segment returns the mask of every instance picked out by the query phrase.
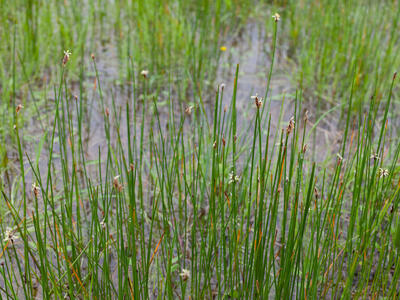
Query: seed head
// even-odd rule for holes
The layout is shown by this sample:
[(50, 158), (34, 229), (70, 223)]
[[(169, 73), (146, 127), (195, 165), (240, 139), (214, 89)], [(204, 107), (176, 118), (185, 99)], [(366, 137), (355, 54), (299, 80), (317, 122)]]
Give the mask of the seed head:
[(262, 98), (258, 96), (257, 92), (256, 95), (252, 96), (251, 95), (251, 99), (254, 99), (257, 109), (260, 109), (262, 105)]
[(15, 236), (15, 230), (14, 230), (11, 228), (7, 227), (5, 233), (4, 232), (4, 237), (3, 241), (7, 243), (8, 242), (14, 243), (15, 240), (19, 238), (16, 234)]
[(237, 182), (241, 179), (240, 178), (237, 174), (236, 176), (232, 171), (229, 175), (229, 179), (228, 184), (233, 184), (231, 183)]
[(379, 160), (380, 158), (377, 153), (373, 153), (370, 158), (374, 160), (375, 161)]
[(379, 178), (385, 177), (389, 176), (389, 172), (388, 169), (380, 168), (379, 169)]
[(190, 277), (190, 271), (186, 269), (182, 269), (181, 273), (179, 275), (182, 279), (184, 281), (188, 280)]
[(307, 109), (304, 114), (304, 122), (306, 125), (309, 119), (309, 113)]
[(101, 228), (104, 230), (105, 230), (106, 226), (105, 219), (103, 219), (100, 223)]
[(140, 74), (145, 78), (149, 77), (148, 76), (149, 71), (147, 70), (142, 70)]
[(122, 183), (121, 185), (119, 181), (120, 175), (118, 175), (114, 177), (113, 180), (113, 184), (114, 188), (120, 192), (123, 190), (123, 186)]
[(22, 110), (20, 109), (24, 108), (22, 104), (18, 104), (16, 108), (16, 112), (17, 114)]
[(37, 183), (33, 183), (32, 186), (32, 191), (36, 198), (39, 196), (40, 188), (35, 184)]
[(289, 123), (287, 129), (287, 134), (290, 134), (295, 127), (295, 124), (294, 117), (292, 116), (289, 121)]
[(118, 175), (113, 178), (113, 183), (115, 187), (118, 186), (119, 182), (119, 179), (120, 175)]
[(319, 199), (319, 192), (317, 188), (315, 186), (314, 189), (314, 194), (316, 199)]
[(70, 56), (72, 53), (71, 54), (70, 50), (66, 50), (67, 51), (64, 51), (63, 66), (64, 66), (68, 63)]
[(272, 17), (276, 23), (277, 22), (280, 20), (280, 15), (277, 13), (275, 13)]
[(193, 107), (193, 105), (189, 105), (191, 106), (188, 106), (185, 108), (185, 112), (188, 116), (191, 115)]

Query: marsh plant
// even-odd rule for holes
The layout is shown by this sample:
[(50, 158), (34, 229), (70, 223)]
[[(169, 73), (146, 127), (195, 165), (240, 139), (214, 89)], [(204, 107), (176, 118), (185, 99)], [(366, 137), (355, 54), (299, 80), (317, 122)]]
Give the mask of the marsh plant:
[[(11, 84), (0, 86), (9, 98), (2, 137), (7, 143), (7, 163), (1, 173), (0, 246), (0, 295), (8, 299), (159, 299), (330, 299), (371, 298), (396, 299), (400, 297), (400, 177), (396, 75), (377, 71), (375, 79), (360, 83), (360, 67), (355, 59), (339, 64), (347, 66), (350, 74), (340, 83), (341, 113), (340, 141), (316, 145), (315, 131), (326, 114), (318, 114), (322, 106), (312, 111), (316, 116), (311, 119), (309, 93), (312, 65), (305, 72), (299, 88), (285, 104), (285, 95), (279, 95), (282, 109), (279, 116), (273, 115), (271, 84), (279, 40), (278, 31), (285, 28), (285, 12), (268, 14), (271, 53), (262, 95), (249, 96), (246, 114), (238, 108), (237, 92), (241, 65), (236, 65), (233, 86), (213, 84), (220, 55), (231, 50), (218, 40), (226, 20), (210, 16), (230, 16), (235, 10), (250, 11), (252, 1), (245, 5), (235, 1), (203, 1), (199, 7), (180, 0), (161, 7), (157, 1), (98, 1), (111, 9), (99, 9), (92, 0), (85, 8), (92, 21), (80, 18), (78, 1), (67, 1), (71, 6), (26, 1), (26, 22), (12, 28)], [(99, 67), (104, 59), (99, 53), (87, 54), (83, 41), (93, 33), (91, 25), (107, 29), (106, 15), (118, 11), (114, 28), (117, 34), (123, 81), (108, 89)], [(51, 52), (52, 58), (39, 55), (40, 40), (34, 30), (44, 30), (37, 12), (43, 12), (42, 18), (49, 17), (55, 6), (60, 17), (59, 24), (62, 40), (71, 42), (74, 29), (86, 28), (77, 32), (81, 47)], [(27, 65), (23, 53), (30, 53), (33, 64), (44, 65), (52, 61), (52, 88), (43, 87), (45, 104), (36, 102), (35, 80), (29, 83), (30, 102), (19, 96), (21, 76), (34, 77), (41, 71)], [(275, 5), (287, 5), (287, 15), (296, 4), (311, 11), (311, 1), (273, 1)], [(34, 23), (26, 43), (28, 52), (20, 53), (20, 31)], [(123, 38), (129, 31), (142, 42), (137, 48)], [(145, 56), (167, 42), (170, 48), (153, 56)], [(13, 4), (0, 3), (15, 17), (20, 15)], [(323, 160), (315, 160), (315, 150), (328, 149)], [(122, 85), (126, 96), (119, 99), (116, 90)], [(316, 9), (315, 16), (304, 21), (312, 23), (322, 13)], [(337, 83), (333, 68), (326, 68), (325, 76), (332, 70), (332, 82)], [(334, 15), (337, 7), (332, 4), (327, 11)], [(361, 9), (354, 12), (356, 17), (365, 16)], [(181, 35), (190, 39), (187, 44), (177, 37)], [(9, 152), (15, 155), (10, 169)], [(319, 93), (325, 91), (322, 77)], [(384, 57), (381, 66), (385, 66), (390, 58)], [(213, 86), (213, 95), (209, 97), (208, 87)], [(89, 136), (93, 128), (98, 139)], [(130, 25), (122, 26), (126, 17)], [(397, 43), (388, 42), (394, 50)], [(296, 51), (306, 51), (300, 45)]]
[[(388, 117), (396, 75), (389, 86), (385, 102), (378, 103), (372, 98), (369, 110), (357, 119), (348, 114), (339, 152), (325, 168), (312, 161), (307, 149), (307, 133), (311, 130), (308, 118), (302, 107), (302, 94), (298, 92), (293, 102), (294, 114), (276, 133), (271, 132), (271, 116), (268, 106), (258, 95), (249, 99), (254, 117), (245, 130), (237, 125), (236, 95), (239, 67), (237, 67), (233, 95), (228, 108), (221, 107), (225, 87), (216, 90), (212, 113), (208, 114), (198, 104), (189, 112), (176, 113), (180, 104), (171, 97), (167, 108), (159, 109), (157, 96), (149, 97), (148, 84), (151, 73), (142, 71), (132, 78), (132, 96), (122, 108), (106, 100), (99, 81), (97, 87), (98, 105), (103, 112), (105, 141), (97, 150), (97, 159), (89, 160), (82, 137), (84, 133), (83, 102), (79, 97), (73, 97), (68, 90), (68, 53), (64, 57), (60, 71), (60, 82), (55, 91), (55, 116), (51, 126), (43, 135), (35, 158), (25, 150), (23, 132), (18, 123), (21, 110), (18, 106), (14, 134), (17, 141), (20, 165), (20, 180), (10, 193), (3, 187), (1, 196), (8, 209), (2, 220), (1, 258), (2, 296), (13, 298), (128, 298), (252, 298), (339, 298), (377, 296), (398, 297), (400, 269), (399, 158), (400, 144), (388, 146), (387, 141), (391, 135)], [(353, 102), (353, 85), (348, 100), (349, 110)], [(92, 56), (93, 67), (98, 77), (96, 58)]]

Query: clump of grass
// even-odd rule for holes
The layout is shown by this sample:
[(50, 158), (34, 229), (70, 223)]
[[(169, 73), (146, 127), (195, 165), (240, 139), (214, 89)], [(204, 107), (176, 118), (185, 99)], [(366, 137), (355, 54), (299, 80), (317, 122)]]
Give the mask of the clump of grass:
[[(388, 146), (387, 137), (391, 135), (388, 116), (391, 105), (395, 75), (387, 93), (387, 102), (379, 104), (371, 100), (368, 112), (355, 119), (348, 113), (340, 151), (328, 167), (323, 168), (311, 160), (307, 150), (308, 119), (303, 110), (302, 93), (296, 94), (294, 115), (279, 132), (271, 132), (270, 98), (254, 97), (254, 118), (247, 131), (237, 124), (236, 96), (239, 68), (237, 67), (233, 95), (229, 108), (222, 107), (225, 86), (216, 90), (212, 114), (207, 114), (200, 99), (195, 106), (185, 110), (170, 97), (166, 109), (158, 105), (159, 95), (149, 91), (152, 72), (132, 72), (131, 97), (123, 109), (110, 100), (102, 88), (97, 66), (97, 59), (93, 55), (92, 62), (97, 81), (98, 104), (103, 116), (104, 143), (90, 159), (84, 139), (84, 102), (69, 93), (68, 61), (61, 67), (59, 82), (54, 91), (55, 117), (35, 158), (27, 151), (17, 114), (14, 135), (17, 142), (20, 167), (20, 180), (11, 191), (1, 187), (2, 198), (8, 210), (2, 218), (1, 227), (5, 235), (1, 240), (1, 294), (14, 299), (39, 297), (48, 298), (77, 297), (146, 299), (151, 297), (186, 298), (279, 298), (398, 297), (400, 269), (399, 242), (399, 162), (400, 143)], [(357, 86), (353, 84), (348, 100), (350, 111), (354, 102)]]
[[(343, 113), (343, 137), (337, 156), (326, 158), (332, 162), (323, 165), (314, 162), (307, 146), (308, 136), (315, 126), (309, 126), (302, 91), (296, 93), (293, 116), (275, 132), (272, 125), (270, 88), (279, 19), (275, 14), (272, 62), (263, 99), (257, 95), (251, 99), (253, 119), (249, 124), (242, 124), (236, 107), (239, 70), (237, 66), (232, 96), (229, 106), (223, 107), (225, 85), (218, 86), (209, 112), (203, 99), (204, 55), (196, 56), (198, 39), (188, 46), (195, 61), (184, 65), (194, 70), (190, 93), (166, 93), (157, 88), (161, 66), (179, 64), (169, 51), (160, 53), (162, 59), (142, 57), (142, 52), (126, 59), (129, 97), (121, 106), (115, 101), (113, 92), (103, 88), (97, 55), (90, 58), (93, 77), (85, 78), (84, 50), (79, 54), (82, 58), (77, 96), (72, 95), (71, 86), (76, 82), (74, 49), (58, 62), (58, 79), (53, 91), (54, 118), (43, 121), (43, 134), (33, 151), (25, 136), (29, 134), (23, 113), (30, 106), (17, 100), (17, 61), (23, 66), (14, 39), (12, 102), (12, 132), (8, 133), (15, 143), (19, 175), (0, 186), (1, 198), (5, 204), (1, 215), (0, 290), (2, 296), (14, 299), (31, 298), (188, 298), (336, 298), (399, 297), (400, 278), (399, 142), (396, 136), (392, 107), (396, 76), (387, 84), (387, 76), (378, 77), (388, 86), (380, 99), (372, 98), (364, 111), (358, 105), (371, 91), (360, 87), (357, 75), (348, 81), (345, 112), (355, 109), (360, 114)], [(207, 37), (211, 9), (206, 0), (200, 8), (178, 1), (184, 12), (195, 14), (194, 34), (198, 28), (211, 48), (221, 51), (214, 35)], [(148, 2), (138, 9), (144, 23), (143, 36), (160, 31), (158, 15), (169, 7), (154, 7), (158, 2)], [(100, 110), (102, 120), (97, 132), (105, 138), (97, 148), (86, 139), (87, 110)], [(93, 0), (90, 7), (100, 27), (108, 26), (104, 20), (114, 4), (104, 7), (98, 16)], [(85, 82), (94, 80), (94, 106), (90, 106)], [(142, 48), (150, 51), (160, 40), (144, 40)], [(129, 2), (116, 2), (118, 15), (131, 6)], [(171, 25), (169, 35), (174, 38), (180, 22)], [(230, 1), (216, 1), (221, 5), (234, 6)], [(174, 83), (168, 79), (167, 90), (171, 91)], [(76, 11), (76, 2), (65, 11)], [(138, 60), (150, 66), (142, 70)], [(191, 100), (193, 107), (177, 99)]]
[(399, 66), (398, 47), (398, 37), (396, 33), (400, 11), (400, 4), (395, 1), (366, 1), (362, 3), (356, 0), (346, 1), (324, 1), (277, 1), (282, 5), (283, 23), (285, 39), (288, 43), (288, 54), (296, 63), (292, 65), (297, 72), (296, 81), (302, 83), (309, 99), (321, 108), (332, 105), (345, 100), (349, 91), (348, 82), (354, 79), (357, 96), (353, 105), (354, 112), (358, 110), (360, 106), (368, 105), (368, 100), (362, 95), (373, 95), (380, 100), (386, 89), (386, 78), (395, 72)]
[[(213, 1), (208, 0), (194, 3), (180, 0), (173, 0), (162, 3), (158, 1), (120, 1), (96, 0), (81, 1), (71, 0), (43, 3), (32, 0), (1, 2), (0, 8), (0, 97), (5, 100), (0, 103), (0, 173), (13, 167), (9, 162), (16, 150), (3, 146), (9, 144), (13, 137), (9, 136), (14, 124), (13, 111), (16, 105), (14, 99), (23, 101), (27, 108), (24, 114), (26, 121), (32, 118), (43, 119), (48, 107), (42, 96), (48, 92), (47, 88), (57, 84), (58, 78), (57, 71), (54, 67), (63, 58), (54, 54), (70, 48), (74, 58), (69, 62), (69, 76), (71, 80), (81, 81), (80, 71), (86, 62), (85, 57), (92, 52), (99, 57), (103, 57), (101, 69), (109, 70), (114, 80), (123, 87), (133, 75), (130, 60), (134, 61), (136, 70), (147, 69), (153, 74), (149, 84), (154, 91), (165, 91), (166, 85), (183, 99), (193, 93), (201, 94), (208, 93), (212, 82), (215, 80), (217, 64), (220, 56), (220, 40), (222, 35), (232, 31), (229, 26), (242, 23), (251, 6), (247, 3), (234, 2), (221, 0)], [(88, 72), (85, 76), (94, 76)]]

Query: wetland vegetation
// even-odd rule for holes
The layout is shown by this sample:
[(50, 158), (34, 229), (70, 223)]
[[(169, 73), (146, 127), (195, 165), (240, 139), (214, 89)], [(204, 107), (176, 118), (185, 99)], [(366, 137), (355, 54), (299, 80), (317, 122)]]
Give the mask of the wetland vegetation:
[(204, 0), (196, 1), (174, 0), (39, 0), (0, 1), (0, 296), (5, 299), (398, 299), (400, 295), (400, 116), (399, 97), (400, 37), (399, 30), (400, 4), (399, 0)]

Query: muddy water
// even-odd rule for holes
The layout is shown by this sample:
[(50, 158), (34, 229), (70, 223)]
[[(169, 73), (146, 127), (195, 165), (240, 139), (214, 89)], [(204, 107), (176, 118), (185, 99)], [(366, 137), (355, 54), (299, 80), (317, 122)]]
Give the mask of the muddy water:
[[(267, 87), (268, 74), (271, 66), (272, 48), (272, 39), (271, 32), (266, 33), (264, 25), (252, 23), (240, 31), (237, 37), (228, 39), (225, 44), (227, 51), (222, 52), (214, 88), (221, 84), (225, 83), (223, 106), (229, 107), (232, 97), (236, 67), (239, 63), (239, 73), (236, 102), (239, 134), (246, 134), (254, 122), (255, 106), (251, 96), (257, 94), (263, 98)], [(88, 113), (85, 117), (85, 131), (88, 159), (97, 159), (99, 150), (106, 148), (106, 138), (104, 130), (104, 109), (109, 108), (112, 123), (113, 125), (118, 117), (113, 116), (113, 103), (121, 115), (120, 132), (122, 141), (126, 140), (126, 103), (135, 108), (137, 115), (136, 119), (137, 125), (136, 131), (140, 131), (142, 99), (132, 100), (132, 85), (116, 85), (119, 78), (119, 69), (120, 65), (115, 42), (112, 41), (99, 49), (100, 53), (96, 59), (105, 106), (101, 108), (99, 94), (93, 88), (99, 88), (99, 83), (94, 84), (94, 76), (86, 83), (87, 97), (86, 103)], [(296, 87), (290, 79), (288, 66), (287, 47), (278, 43), (268, 96), (264, 103), (271, 116), (271, 139), (285, 127), (294, 112), (294, 99), (296, 92)], [(339, 138), (338, 109), (324, 117), (315, 128), (315, 134), (316, 148), (337, 143)], [(316, 114), (314, 106), (307, 105), (310, 101), (305, 101), (302, 108), (309, 111), (311, 127), (321, 117)], [(209, 96), (205, 99), (206, 111), (212, 121), (214, 105), (213, 91), (209, 91)], [(168, 115), (168, 104), (159, 108), (162, 126), (166, 126)], [(317, 152), (313, 159), (320, 161), (326, 158), (326, 152)], [(176, 109), (183, 104), (178, 99), (173, 100), (177, 102), (175, 115), (179, 120), (181, 112)], [(169, 98), (161, 94), (157, 101), (167, 103)], [(118, 128), (113, 127), (110, 134), (115, 137)], [(75, 93), (79, 93), (77, 84), (73, 89)], [(145, 121), (146, 133), (150, 125)], [(312, 134), (309, 138), (309, 142), (313, 143)], [(152, 119), (149, 114), (144, 120)], [(149, 110), (150, 115), (153, 110)]]
[[(256, 24), (250, 24), (243, 29), (237, 38), (228, 40), (226, 44), (227, 51), (222, 53), (215, 83), (215, 89), (219, 84), (225, 83), (223, 106), (228, 107), (232, 100), (235, 72), (237, 64), (239, 64), (239, 75), (237, 93), (238, 128), (250, 128), (254, 120), (255, 108), (254, 101), (251, 96), (257, 94), (263, 97), (267, 86), (267, 77), (271, 64), (271, 37), (266, 35), (263, 27)], [(114, 85), (114, 81), (118, 79), (118, 61), (116, 50), (108, 44), (104, 49), (102, 57), (96, 58), (102, 88), (105, 100), (105, 105), (111, 109), (113, 100), (117, 108), (121, 108), (122, 117), (121, 122), (122, 134), (126, 134), (125, 125), (125, 106), (127, 101), (135, 105), (137, 112), (140, 116), (141, 104), (140, 100), (134, 104), (129, 95), (129, 88)], [(283, 73), (282, 68), (277, 65), (285, 59), (284, 51), (278, 50), (274, 70), (271, 81), (268, 99), (264, 104), (269, 105), (272, 122), (272, 128), (274, 132), (278, 129), (279, 114), (282, 107), (282, 100), (286, 99), (282, 117), (284, 123), (289, 120), (294, 110), (292, 105), (295, 92), (287, 75)], [(99, 105), (99, 94), (92, 92), (93, 100), (88, 104), (90, 113), (87, 120), (89, 124), (87, 133), (88, 137), (88, 149), (89, 155), (95, 153), (97, 156), (97, 150), (103, 146), (105, 142), (103, 110)], [(205, 101), (206, 109), (209, 119), (212, 119), (214, 104), (213, 92), (209, 91)], [(161, 118), (168, 118), (168, 113), (165, 107), (160, 109)], [(159, 102), (167, 101), (165, 97), (160, 96)], [(140, 123), (141, 119), (137, 117), (137, 122)]]
[[(243, 134), (247, 134), (248, 130), (254, 122), (255, 104), (251, 97), (257, 94), (263, 98), (266, 91), (272, 56), (272, 38), (271, 33), (267, 34), (263, 25), (253, 23), (246, 26), (239, 36), (227, 43), (227, 52), (223, 54), (221, 67), (218, 71), (218, 84), (225, 83), (226, 87), (224, 91), (224, 104), (228, 106), (232, 98), (236, 65), (239, 64), (239, 75), (237, 93), (238, 122)], [(294, 115), (294, 102), (297, 87), (290, 76), (290, 68), (288, 63), (287, 46), (278, 41), (268, 95), (264, 103), (271, 117), (271, 139), (275, 138), (277, 133), (287, 126), (289, 119)], [(308, 136), (309, 146), (316, 142), (312, 159), (316, 161), (323, 161), (338, 149), (340, 143), (339, 116), (340, 109), (335, 109), (328, 113), (318, 122), (323, 113), (317, 113), (315, 106), (311, 104), (313, 99), (307, 99), (303, 98), (302, 111), (308, 111), (309, 119), (309, 128), (314, 128)], [(324, 151), (317, 151), (324, 148)]]
[[(228, 101), (232, 98), (233, 87), (236, 65), (239, 64), (239, 72), (237, 94), (237, 110), (244, 112), (251, 108), (254, 108), (254, 103), (250, 96), (257, 94), (264, 97), (267, 86), (267, 79), (271, 64), (272, 48), (272, 44), (271, 37), (266, 35), (262, 26), (254, 24), (250, 24), (241, 32), (240, 36), (228, 42), (228, 51), (222, 55), (222, 63), (218, 73), (218, 81), (226, 84), (225, 100)], [(273, 73), (270, 86), (269, 97), (271, 101), (271, 115), (278, 115), (281, 107), (283, 97), (292, 98), (295, 91), (288, 78), (277, 64), (284, 59), (284, 51), (281, 51), (278, 46)], [(253, 116), (249, 116), (244, 119), (250, 120)]]

